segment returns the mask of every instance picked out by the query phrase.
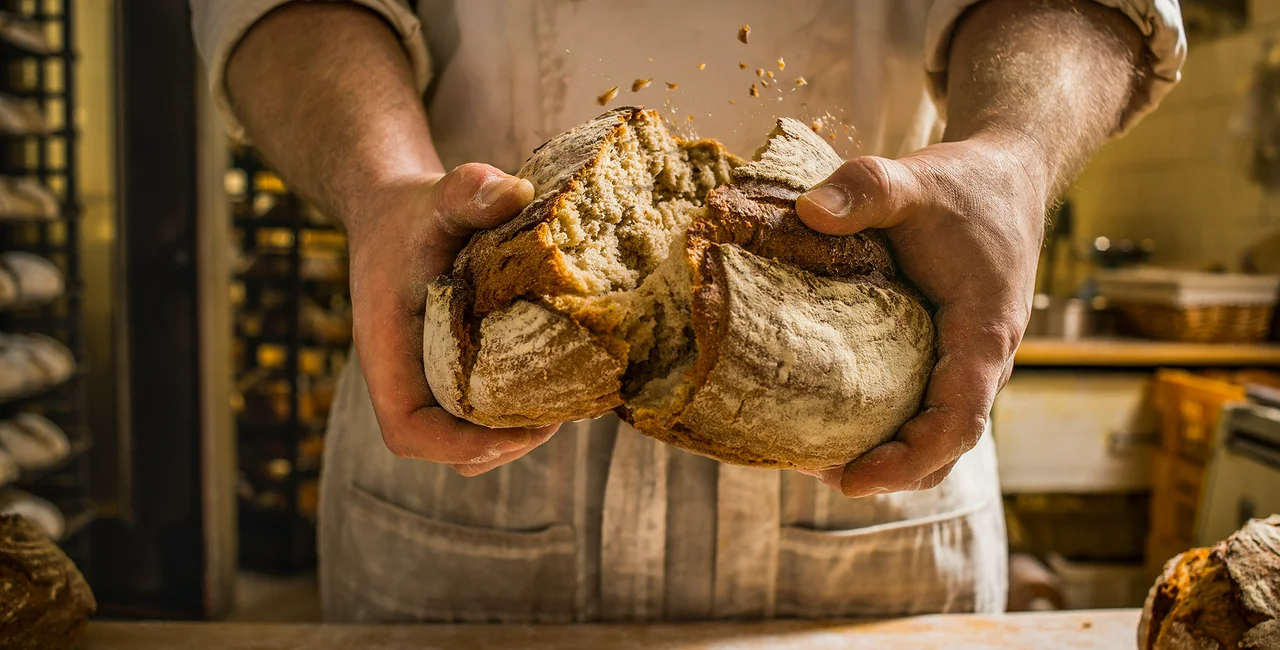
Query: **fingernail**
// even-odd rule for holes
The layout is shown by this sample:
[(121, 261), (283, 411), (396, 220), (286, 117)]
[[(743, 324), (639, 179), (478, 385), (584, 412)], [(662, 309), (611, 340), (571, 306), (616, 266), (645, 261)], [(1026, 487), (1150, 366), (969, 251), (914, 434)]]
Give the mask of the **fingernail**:
[(496, 203), (501, 197), (521, 183), (521, 178), (508, 176), (492, 176), (485, 182), (475, 196), (475, 202), (481, 207), (488, 207)]
[(526, 431), (522, 436), (505, 441), (499, 443), (493, 447), (496, 451), (503, 454), (518, 451), (527, 447), (531, 442), (531, 435)]
[(832, 215), (838, 217), (846, 216), (851, 206), (851, 200), (847, 192), (838, 185), (824, 185), (803, 195), (806, 199)]

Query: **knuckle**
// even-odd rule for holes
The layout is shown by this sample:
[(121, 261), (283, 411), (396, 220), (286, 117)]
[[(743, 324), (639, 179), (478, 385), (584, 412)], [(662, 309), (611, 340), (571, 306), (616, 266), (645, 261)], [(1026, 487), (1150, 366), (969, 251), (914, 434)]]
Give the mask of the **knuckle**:
[(408, 442), (407, 436), (403, 435), (398, 429), (385, 427), (382, 430), (382, 437), (385, 447), (394, 455), (401, 458), (415, 458), (414, 450)]
[(887, 168), (885, 159), (873, 156), (864, 156), (845, 162), (837, 171), (835, 177), (843, 184), (852, 188), (856, 188), (858, 192), (869, 196), (873, 201), (882, 199), (891, 196), (893, 188), (892, 176)]

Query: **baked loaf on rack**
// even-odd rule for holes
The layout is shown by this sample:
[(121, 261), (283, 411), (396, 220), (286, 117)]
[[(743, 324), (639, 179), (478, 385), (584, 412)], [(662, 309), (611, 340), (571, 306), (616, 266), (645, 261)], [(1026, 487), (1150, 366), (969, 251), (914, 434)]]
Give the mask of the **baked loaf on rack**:
[(534, 426), (592, 417), (614, 409), (641, 432), (682, 448), (732, 463), (784, 468), (817, 469), (843, 464), (890, 437), (916, 411), (934, 359), (934, 333), (930, 316), (915, 293), (899, 279), (885, 239), (873, 230), (847, 237), (826, 236), (806, 228), (794, 213), (795, 198), (834, 171), (842, 161), (823, 140), (798, 121), (783, 118), (750, 162), (738, 159), (712, 140), (683, 140), (670, 136), (656, 112), (627, 107), (613, 110), (542, 145), (518, 173), (534, 183), (537, 199), (516, 218), (499, 228), (477, 234), (460, 254), (451, 274), (430, 286), (425, 318), (424, 353), (428, 382), (440, 405), (455, 415), (489, 427)]
[(1280, 515), (1273, 515), (1266, 520), (1253, 519), (1233, 535), (1211, 547), (1192, 549), (1169, 560), (1148, 595), (1139, 625), (1138, 646), (1139, 650), (1195, 650), (1280, 649)]

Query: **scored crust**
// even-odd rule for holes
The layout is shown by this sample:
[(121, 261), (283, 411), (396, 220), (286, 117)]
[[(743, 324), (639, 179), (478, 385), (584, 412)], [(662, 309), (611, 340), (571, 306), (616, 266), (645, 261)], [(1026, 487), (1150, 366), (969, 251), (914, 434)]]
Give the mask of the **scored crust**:
[(533, 181), (538, 198), (511, 223), (476, 235), (460, 255), (451, 275), (432, 284), (427, 304), (424, 353), (429, 384), (442, 406), (456, 415), (487, 426), (535, 426), (596, 415), (613, 408), (641, 432), (690, 451), (738, 464), (815, 470), (840, 465), (888, 439), (916, 410), (933, 361), (935, 332), (919, 295), (899, 279), (885, 238), (875, 230), (838, 238), (811, 231), (794, 214), (795, 198), (836, 170), (841, 160), (827, 144), (796, 120), (782, 119), (749, 164), (734, 158), (715, 142), (670, 139), (655, 113), (626, 107), (606, 114), (540, 147), (519, 174)]

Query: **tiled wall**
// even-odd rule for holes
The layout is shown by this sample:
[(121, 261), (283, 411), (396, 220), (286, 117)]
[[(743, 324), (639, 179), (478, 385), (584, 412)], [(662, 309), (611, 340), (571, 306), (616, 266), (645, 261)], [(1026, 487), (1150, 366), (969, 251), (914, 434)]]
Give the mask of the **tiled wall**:
[(1081, 176), (1070, 194), (1076, 206), (1075, 248), (1079, 251), (1097, 236), (1155, 239), (1158, 248), (1152, 262), (1183, 267), (1203, 267), (1217, 263), (1235, 269), (1241, 250), (1268, 233), (1280, 231), (1280, 193), (1268, 195), (1247, 178), (1248, 145), (1233, 134), (1232, 123), (1243, 108), (1252, 69), (1270, 36), (1280, 42), (1280, 0), (1252, 0), (1250, 31), (1204, 43), (1193, 42), (1181, 82), (1157, 110), (1124, 137), (1105, 146)]

